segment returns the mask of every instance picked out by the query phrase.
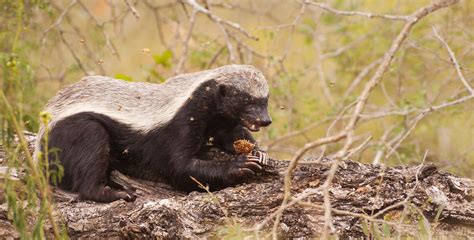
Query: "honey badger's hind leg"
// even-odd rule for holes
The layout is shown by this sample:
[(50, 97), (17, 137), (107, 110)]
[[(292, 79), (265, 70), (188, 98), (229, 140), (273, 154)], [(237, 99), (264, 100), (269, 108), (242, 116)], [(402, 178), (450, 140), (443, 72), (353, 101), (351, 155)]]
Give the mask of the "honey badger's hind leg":
[(57, 155), (50, 153), (50, 160), (57, 156), (64, 168), (64, 175), (62, 180), (59, 185), (62, 189), (78, 192), (81, 199), (102, 202), (110, 202), (122, 199), (129, 201), (134, 201), (136, 197), (131, 191), (121, 191), (108, 186), (109, 181), (111, 156), (110, 155), (110, 135), (103, 125), (101, 124), (104, 120), (92, 113), (81, 113), (71, 116), (57, 122), (50, 133), (49, 140), (49, 149), (58, 149)]

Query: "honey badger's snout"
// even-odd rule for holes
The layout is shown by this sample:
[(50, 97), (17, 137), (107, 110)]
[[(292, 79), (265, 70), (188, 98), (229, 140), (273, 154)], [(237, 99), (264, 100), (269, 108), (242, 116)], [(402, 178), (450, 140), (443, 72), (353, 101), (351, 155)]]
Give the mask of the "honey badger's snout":
[(259, 117), (257, 117), (256, 121), (258, 125), (262, 126), (260, 127), (265, 127), (270, 125), (272, 122), (272, 120), (266, 108), (264, 108), (264, 109), (261, 113)]
[(266, 106), (257, 107), (253, 106), (247, 110), (242, 119), (242, 122), (245, 127), (252, 131), (259, 131), (260, 127), (264, 127), (269, 126), (272, 122), (272, 120), (269, 114)]

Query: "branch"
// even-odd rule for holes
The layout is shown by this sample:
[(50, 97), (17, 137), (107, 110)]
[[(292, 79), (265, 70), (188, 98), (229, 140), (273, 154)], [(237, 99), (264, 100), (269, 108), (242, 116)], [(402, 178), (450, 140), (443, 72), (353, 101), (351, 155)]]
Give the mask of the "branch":
[(226, 25), (238, 31), (249, 38), (254, 40), (258, 40), (258, 38), (250, 33), (239, 25), (239, 24), (225, 20), (213, 14), (212, 12), (200, 5), (194, 0), (184, 0), (185, 3), (189, 5), (195, 10), (206, 15), (214, 22), (219, 25)]
[(461, 70), (461, 68), (456, 58), (454, 53), (451, 49), (447, 43), (438, 33), (435, 27), (432, 27), (433, 32), (435, 36), (444, 46), (448, 52), (453, 64), (454, 64), (455, 67), (458, 75), (460, 79), (466, 88), (470, 93), (472, 95), (474, 95), (474, 90), (470, 85), (467, 80), (464, 76)]
[(177, 74), (181, 74), (183, 69), (183, 67), (187, 57), (189, 40), (191, 39), (192, 34), (196, 20), (197, 11), (193, 11), (192, 15), (191, 15), (189, 28), (188, 33), (186, 37), (183, 42), (183, 51), (180, 58), (179, 57), (179, 61), (176, 67), (175, 73)]
[(105, 42), (107, 46), (112, 52), (113, 56), (114, 54), (120, 61), (120, 56), (117, 49), (113, 43), (111, 42), (110, 38), (104, 29), (105, 23), (103, 23), (101, 24), (97, 19), (82, 2), (79, 2), (79, 3), (82, 8), (90, 18), (95, 24), (102, 34), (105, 40)]
[(474, 99), (474, 94), (472, 94), (458, 99), (440, 104), (435, 106), (431, 106), (420, 111), (417, 116), (413, 121), (410, 127), (409, 128), (400, 138), (394, 145), (391, 149), (390, 152), (384, 157), (386, 158), (390, 157), (396, 150), (404, 139), (411, 133), (419, 121), (430, 113), (433, 112), (437, 111), (443, 108), (454, 106), (463, 103), (472, 99)]
[(124, 0), (124, 1), (129, 9), (138, 21), (140, 19), (140, 15), (133, 4), (128, 0)]
[(43, 37), (42, 35), (41, 43), (44, 44), (44, 43), (46, 36), (53, 28), (58, 28), (61, 23), (64, 17), (75, 4), (77, 4), (78, 0), (72, 0), (70, 3), (63, 11), (55, 22), (43, 32)]
[(406, 22), (410, 21), (410, 16), (402, 15), (396, 15), (376, 14), (368, 12), (352, 11), (347, 11), (335, 9), (331, 7), (324, 3), (320, 3), (307, 0), (305, 0), (305, 3), (316, 6), (324, 10), (337, 15), (352, 16), (361, 16), (371, 18), (380, 18), (384, 19), (402, 21), (406, 21)]
[(89, 75), (89, 74), (82, 63), (79, 58), (74, 51), (73, 47), (67, 42), (64, 36), (64, 31), (58, 26), (57, 25), (57, 29), (59, 33), (59, 35), (61, 40), (68, 49), (78, 65), (78, 66), (86, 76)]

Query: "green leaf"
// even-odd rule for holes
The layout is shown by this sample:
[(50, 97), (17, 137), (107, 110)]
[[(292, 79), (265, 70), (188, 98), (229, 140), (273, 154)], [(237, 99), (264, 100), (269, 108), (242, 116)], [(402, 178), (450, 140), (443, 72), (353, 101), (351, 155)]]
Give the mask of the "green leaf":
[(372, 223), (372, 230), (374, 238), (375, 239), (383, 239), (382, 237), (382, 233), (377, 223)]
[(124, 74), (119, 73), (118, 72), (115, 76), (116, 79), (120, 79), (128, 82), (132, 82), (134, 81), (132, 77)]
[(390, 238), (391, 233), (389, 225), (385, 223), (382, 224), (382, 228), (384, 236), (384, 237), (389, 238)]
[(365, 235), (365, 236), (370, 237), (371, 235), (369, 229), (370, 227), (367, 220), (364, 220), (362, 223), (362, 230)]
[(434, 222), (438, 222), (442, 212), (445, 207), (445, 205), (440, 205), (442, 206), (439, 206), (435, 217), (434, 220)]
[(152, 56), (156, 64), (160, 65), (166, 68), (172, 67), (171, 66), (171, 61), (173, 54), (171, 50), (166, 50), (161, 54), (160, 55), (156, 54)]
[(431, 239), (431, 227), (429, 221), (424, 217), (422, 213), (419, 213), (418, 228), (419, 228), (420, 234), (424, 239)]

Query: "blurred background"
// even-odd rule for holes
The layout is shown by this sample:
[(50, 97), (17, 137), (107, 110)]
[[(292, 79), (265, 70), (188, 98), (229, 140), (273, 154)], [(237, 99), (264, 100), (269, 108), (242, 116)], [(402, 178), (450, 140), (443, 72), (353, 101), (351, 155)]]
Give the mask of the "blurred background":
[[(374, 73), (381, 59), (405, 22), (370, 16), (359, 16), (334, 14), (306, 1), (267, 0), (255, 1), (225, 0), (186, 1), (116, 0), (49, 1), (43, 0), (15, 1), (1, 0), (0, 8), (0, 85), (27, 130), (35, 132), (38, 128), (38, 115), (44, 105), (61, 87), (79, 80), (86, 75), (105, 75), (129, 81), (143, 81), (159, 83), (177, 74), (198, 71), (233, 63), (254, 65), (263, 71), (270, 85), (270, 110), (274, 124), (257, 134), (258, 143), (268, 150), (271, 157), (288, 160), (306, 143), (343, 129), (352, 109), (343, 114), (337, 124), (331, 124), (341, 111), (357, 99), (365, 83)], [(474, 99), (469, 100), (420, 115), (423, 110), (469, 95), (460, 79), (446, 49), (432, 31), (434, 26), (456, 55), (461, 71), (470, 84), (474, 86), (474, 1), (464, 0), (458, 4), (430, 15), (417, 24), (401, 47), (381, 82), (372, 92), (355, 133), (355, 146), (364, 143), (352, 159), (369, 163), (374, 161), (388, 165), (420, 164), (427, 152), (425, 161), (434, 163), (450, 172), (474, 178)], [(432, 1), (390, 0), (386, 1), (366, 0), (329, 0), (324, 2), (333, 9), (393, 15), (408, 15)], [(306, 153), (312, 156), (329, 155), (340, 149), (343, 143), (332, 143)], [(8, 130), (2, 120), (2, 133)]]

